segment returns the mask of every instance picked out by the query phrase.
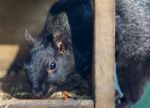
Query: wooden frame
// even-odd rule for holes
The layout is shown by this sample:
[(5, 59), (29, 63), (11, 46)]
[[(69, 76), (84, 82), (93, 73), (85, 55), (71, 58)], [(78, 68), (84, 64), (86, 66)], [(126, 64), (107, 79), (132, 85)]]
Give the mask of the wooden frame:
[(9, 102), (2, 105), (0, 107), (11, 108), (71, 108), (69, 107), (76, 108), (114, 108), (114, 77), (113, 79), (114, 71), (114, 60), (115, 54), (114, 56), (115, 46), (115, 1), (113, 0), (95, 0), (95, 28), (94, 47), (94, 62), (93, 60), (94, 66), (93, 64), (94, 72), (93, 79), (94, 101), (92, 100), (74, 100), (69, 101), (55, 100), (15, 100), (15, 102)]
[(115, 1), (113, 0), (95, 0), (95, 30), (94, 55), (94, 68), (95, 70), (94, 79), (95, 101), (95, 108), (114, 108), (114, 77), (113, 79), (114, 73), (114, 67), (115, 47)]
[(50, 100), (46, 99), (48, 100), (14, 100), (7, 102), (7, 105), (6, 103), (0, 106), (0, 108), (93, 108), (94, 106), (94, 104), (92, 100)]

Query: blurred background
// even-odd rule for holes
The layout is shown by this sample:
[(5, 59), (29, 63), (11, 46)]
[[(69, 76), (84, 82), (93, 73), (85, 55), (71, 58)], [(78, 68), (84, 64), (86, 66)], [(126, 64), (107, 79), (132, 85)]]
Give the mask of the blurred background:
[(25, 39), (24, 36), (24, 32), (27, 28), (32, 35), (34, 37), (38, 36), (38, 35), (41, 31), (44, 25), (47, 15), (48, 11), (50, 7), (56, 0), (0, 0), (0, 69), (1, 73), (3, 72), (8, 73), (6, 72), (17, 71), (17, 69), (19, 69), (22, 64), (22, 61), (27, 58), (26, 57), (28, 50), (28, 44)]
[(8, 101), (14, 98), (31, 98), (31, 96), (29, 88), (27, 83), (25, 74), (22, 70), (24, 63), (23, 61), (27, 59), (27, 57), (29, 50), (29, 46), (25, 39), (24, 34), (26, 28), (30, 32), (33, 37), (37, 37), (40, 33), (42, 30), (46, 20), (48, 13), (49, 10), (51, 6), (56, 0), (0, 0), (0, 101), (0, 105), (4, 102)]

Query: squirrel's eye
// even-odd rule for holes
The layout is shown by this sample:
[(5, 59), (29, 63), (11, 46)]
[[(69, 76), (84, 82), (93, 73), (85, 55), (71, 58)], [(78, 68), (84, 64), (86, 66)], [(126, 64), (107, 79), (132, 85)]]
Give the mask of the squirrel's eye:
[(56, 63), (54, 62), (52, 62), (49, 64), (49, 68), (52, 70), (54, 70), (56, 67)]

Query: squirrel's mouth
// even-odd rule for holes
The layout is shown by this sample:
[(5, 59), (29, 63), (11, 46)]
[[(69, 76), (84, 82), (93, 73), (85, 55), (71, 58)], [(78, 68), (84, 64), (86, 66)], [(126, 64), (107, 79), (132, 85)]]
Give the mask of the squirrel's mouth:
[(61, 82), (60, 78), (59, 81), (54, 80), (56, 81), (50, 80), (46, 83), (48, 83), (48, 86), (46, 94), (45, 93), (44, 97), (48, 97), (55, 92), (59, 91), (70, 90), (71, 90), (79, 86), (80, 86), (81, 83), (85, 81), (82, 80), (84, 80), (79, 74), (75, 73), (70, 73), (72, 74), (67, 75), (64, 81), (64, 78)]

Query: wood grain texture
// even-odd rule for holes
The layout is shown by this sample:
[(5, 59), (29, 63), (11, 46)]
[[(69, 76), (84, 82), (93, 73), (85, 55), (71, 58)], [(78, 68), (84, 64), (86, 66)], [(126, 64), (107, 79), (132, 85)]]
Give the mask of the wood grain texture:
[(94, 104), (92, 100), (16, 100), (18, 101), (14, 100), (4, 104), (5, 105), (0, 105), (0, 108), (6, 108), (4, 107), (9, 108), (94, 108)]
[(12, 63), (12, 62), (16, 56), (18, 51), (19, 51), (19, 45), (0, 45), (0, 70), (6, 70)]
[(95, 0), (95, 30), (94, 55), (94, 69), (95, 73), (94, 75), (95, 83), (94, 81), (95, 97), (95, 108), (114, 108), (114, 81), (113, 77), (114, 73), (114, 60), (115, 54), (114, 50), (115, 46), (115, 1), (113, 0)]

